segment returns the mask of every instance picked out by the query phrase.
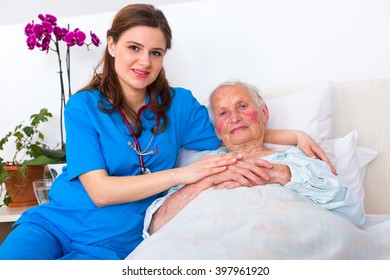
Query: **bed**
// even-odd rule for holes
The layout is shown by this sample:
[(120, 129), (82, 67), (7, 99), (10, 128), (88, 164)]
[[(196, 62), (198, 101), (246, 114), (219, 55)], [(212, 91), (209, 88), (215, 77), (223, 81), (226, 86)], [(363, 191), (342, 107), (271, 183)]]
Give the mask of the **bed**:
[[(312, 86), (281, 88), (262, 90), (270, 111), (269, 128), (283, 128), (302, 129), (311, 135), (324, 149), (337, 169), (340, 179), (350, 187), (364, 203), (366, 215), (364, 226), (356, 227), (344, 219), (316, 205), (306, 198), (294, 192), (277, 185), (258, 186), (251, 188), (242, 187), (232, 190), (219, 190), (209, 189), (201, 194), (189, 204), (172, 220), (156, 233), (145, 239), (126, 259), (194, 259), (365, 259), (390, 259), (390, 181), (389, 177), (390, 157), (390, 113), (387, 107), (390, 103), (390, 78), (373, 80), (340, 82), (336, 83), (328, 82)], [(178, 161), (178, 165), (184, 165), (208, 153), (183, 150)], [(207, 105), (204, 96), (197, 97)]]

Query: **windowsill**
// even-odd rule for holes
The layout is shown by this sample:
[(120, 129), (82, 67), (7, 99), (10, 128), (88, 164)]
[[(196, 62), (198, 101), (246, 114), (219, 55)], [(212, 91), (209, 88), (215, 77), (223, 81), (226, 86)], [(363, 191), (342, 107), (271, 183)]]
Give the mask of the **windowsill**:
[(21, 215), (23, 212), (30, 208), (31, 208), (31, 206), (25, 207), (11, 207), (3, 206), (1, 207), (0, 208), (0, 223), (9, 222), (13, 222), (17, 220)]

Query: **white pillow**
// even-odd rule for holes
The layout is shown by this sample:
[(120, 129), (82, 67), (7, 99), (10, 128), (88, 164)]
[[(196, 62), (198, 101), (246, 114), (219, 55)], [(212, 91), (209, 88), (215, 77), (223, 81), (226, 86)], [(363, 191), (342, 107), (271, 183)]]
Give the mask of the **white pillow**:
[(364, 183), (367, 167), (370, 162), (375, 159), (378, 154), (378, 152), (374, 150), (364, 147), (357, 146), (355, 150), (355, 157), (358, 163), (359, 170), (359, 174), (361, 178), (361, 179)]
[(307, 133), (315, 140), (319, 143), (332, 137), (332, 87), (328, 82), (307, 88), (296, 93), (282, 96), (266, 100), (270, 115), (267, 128), (278, 129), (293, 129), (305, 131)]
[[(327, 141), (332, 138), (332, 112), (333, 108), (332, 103), (332, 88), (330, 83), (324, 83), (304, 89), (295, 93), (281, 96), (276, 98), (266, 99), (266, 103), (269, 109), (270, 117), (266, 128), (277, 129), (292, 129), (301, 130), (309, 134), (321, 147), (327, 156), (331, 159), (332, 148)], [(290, 146), (284, 145), (279, 145), (267, 143), (267, 147), (279, 150), (285, 150)]]
[(358, 134), (357, 130), (354, 130), (342, 138), (332, 139), (328, 141), (333, 148), (330, 158), (334, 158), (336, 160), (331, 160), (337, 170), (339, 179), (353, 191), (363, 202), (364, 198), (364, 182), (367, 165), (377, 156), (377, 152), (368, 148), (362, 147), (357, 147)]
[(175, 167), (181, 167), (186, 166), (198, 160), (203, 157), (209, 155), (214, 154), (216, 153), (212, 150), (208, 150), (200, 151), (186, 149), (182, 148), (179, 152)]

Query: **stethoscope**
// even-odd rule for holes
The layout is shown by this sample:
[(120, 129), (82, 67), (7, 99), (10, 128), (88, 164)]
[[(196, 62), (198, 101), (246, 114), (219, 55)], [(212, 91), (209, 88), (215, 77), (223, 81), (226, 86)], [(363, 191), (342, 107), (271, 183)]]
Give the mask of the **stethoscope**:
[[(134, 143), (128, 142), (128, 144), (137, 154), (139, 158), (140, 168), (142, 169), (136, 174), (138, 175), (149, 174), (151, 173), (150, 169), (146, 167), (144, 163), (143, 156), (149, 155), (153, 155), (158, 153), (158, 145), (156, 145), (156, 149), (155, 150), (147, 151), (149, 148), (152, 142), (154, 137), (154, 133), (152, 131), (152, 136), (148, 144), (144, 150), (142, 152), (140, 145), (140, 144), (131, 126), (121, 108), (118, 108), (118, 110), (131, 135), (133, 139)], [(137, 114), (140, 118), (144, 110), (149, 109), (150, 109), (150, 101), (148, 104), (144, 105), (138, 110)], [(156, 119), (153, 129), (154, 130), (158, 127), (160, 119), (158, 115)]]

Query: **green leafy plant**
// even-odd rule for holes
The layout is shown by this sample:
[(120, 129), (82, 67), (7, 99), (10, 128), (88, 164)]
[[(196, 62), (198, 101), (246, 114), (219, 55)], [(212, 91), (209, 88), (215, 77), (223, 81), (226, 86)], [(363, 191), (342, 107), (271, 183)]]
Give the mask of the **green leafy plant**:
[[(11, 161), (5, 161), (0, 157), (0, 185), (2, 185), (10, 178), (10, 174), (4, 169), (4, 166), (11, 165), (21, 165), (20, 173), (23, 175), (27, 166), (38, 165), (45, 165), (55, 163), (62, 163), (66, 161), (65, 145), (57, 149), (50, 149), (44, 142), (44, 134), (39, 129), (40, 124), (48, 121), (53, 116), (45, 107), (36, 114), (30, 115), (30, 123), (26, 125), (22, 122), (15, 127), (13, 131), (8, 132), (4, 137), (0, 139), (0, 150), (4, 150), (7, 143), (13, 142), (15, 150)], [(0, 206), (9, 204), (13, 199), (6, 193), (3, 202)]]
[[(4, 169), (3, 159), (0, 156), (0, 182), (2, 186), (10, 177), (10, 176)], [(6, 193), (3, 200), (3, 204), (0, 204), (0, 207), (4, 205), (7, 205), (12, 202), (12, 198)], [(1, 187), (0, 194), (1, 196), (2, 189)]]

